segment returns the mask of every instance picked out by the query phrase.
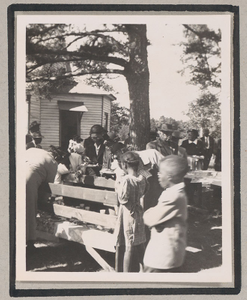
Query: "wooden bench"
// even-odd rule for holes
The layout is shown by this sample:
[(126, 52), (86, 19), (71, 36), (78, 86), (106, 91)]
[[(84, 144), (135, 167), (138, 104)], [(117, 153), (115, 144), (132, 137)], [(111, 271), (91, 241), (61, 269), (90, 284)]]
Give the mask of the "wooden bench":
[[(66, 199), (66, 205), (58, 204), (54, 202), (53, 207), (55, 215), (68, 219), (67, 221), (58, 222), (54, 233), (56, 237), (65, 239), (83, 244), (90, 255), (100, 264), (102, 268), (108, 271), (115, 271), (99, 254), (95, 249), (103, 250), (115, 253), (116, 238), (114, 232), (117, 220), (117, 212), (114, 216), (115, 209), (118, 205), (117, 195), (114, 188), (116, 183), (113, 180), (100, 177), (83, 176), (79, 183), (83, 186), (74, 185), (70, 185), (75, 183), (67, 182), (67, 184), (56, 184), (50, 183), (49, 185), (52, 196), (61, 196)], [(92, 203), (94, 208), (98, 205), (110, 211), (110, 214), (101, 213), (99, 209), (95, 211), (87, 210), (84, 208), (70, 206), (70, 201), (73, 202), (73, 199), (86, 206), (90, 203)], [(80, 224), (79, 225), (69, 221), (69, 219), (74, 219), (78, 220)]]

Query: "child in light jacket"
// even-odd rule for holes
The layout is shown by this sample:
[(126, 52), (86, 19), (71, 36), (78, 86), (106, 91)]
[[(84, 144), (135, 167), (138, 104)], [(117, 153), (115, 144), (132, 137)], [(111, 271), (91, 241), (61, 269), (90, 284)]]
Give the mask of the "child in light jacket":
[(161, 160), (158, 174), (160, 186), (165, 189), (161, 195), (156, 206), (149, 209), (144, 213), (144, 223), (151, 229), (151, 237), (146, 249), (144, 256), (144, 272), (169, 272), (174, 271), (183, 264), (185, 256), (187, 224), (187, 198), (185, 192), (183, 179), (188, 170), (188, 165), (187, 160), (176, 155), (170, 155)]

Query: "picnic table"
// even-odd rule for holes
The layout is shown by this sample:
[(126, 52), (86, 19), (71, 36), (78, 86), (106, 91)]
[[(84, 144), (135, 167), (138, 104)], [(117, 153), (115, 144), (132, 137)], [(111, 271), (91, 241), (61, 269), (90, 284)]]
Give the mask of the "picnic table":
[(84, 175), (78, 178), (74, 174), (70, 174), (64, 182), (64, 184), (59, 184), (49, 183), (51, 194), (55, 199), (53, 206), (55, 216), (48, 218), (44, 225), (45, 218), (42, 216), (37, 219), (39, 225), (37, 229), (42, 232), (47, 232), (56, 237), (83, 244), (88, 253), (97, 261), (102, 268), (108, 271), (115, 271), (100, 255), (95, 249), (98, 249), (115, 253), (116, 237), (113, 232), (116, 226), (117, 218), (117, 207), (118, 203), (117, 199), (117, 195), (114, 189), (115, 185), (115, 180), (100, 177)]
[(202, 191), (203, 187), (209, 187), (213, 189), (217, 194), (221, 193), (221, 172), (219, 172), (212, 170), (196, 170), (194, 171), (190, 171), (186, 174), (185, 179), (186, 188), (189, 200), (189, 202), (193, 203), (193, 199), (195, 192), (197, 195), (197, 205), (200, 207), (202, 204)]
[(191, 180), (190, 184), (196, 183), (200, 183), (204, 186), (206, 185), (210, 185), (221, 186), (221, 172), (214, 171), (208, 170), (196, 170), (194, 171), (190, 171), (186, 174), (185, 178)]

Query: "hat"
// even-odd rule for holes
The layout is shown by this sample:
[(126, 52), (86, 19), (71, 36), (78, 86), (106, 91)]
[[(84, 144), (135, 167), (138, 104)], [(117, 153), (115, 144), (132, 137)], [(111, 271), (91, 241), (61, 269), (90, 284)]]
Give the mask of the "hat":
[(35, 131), (37, 132), (32, 132), (31, 134), (32, 138), (36, 139), (39, 138), (44, 138), (44, 136), (42, 136), (40, 131)]
[(40, 131), (40, 124), (36, 121), (34, 121), (30, 124), (29, 129), (31, 133)]
[(176, 139), (181, 139), (180, 135), (180, 131), (176, 130), (174, 132), (173, 130), (172, 137)]
[(161, 124), (161, 125), (158, 129), (159, 131), (166, 132), (172, 132), (173, 130), (172, 129), (172, 125), (170, 124)]
[(95, 125), (93, 125), (90, 130), (90, 134), (95, 133), (101, 133), (101, 134), (105, 132), (105, 130), (101, 125), (97, 124)]

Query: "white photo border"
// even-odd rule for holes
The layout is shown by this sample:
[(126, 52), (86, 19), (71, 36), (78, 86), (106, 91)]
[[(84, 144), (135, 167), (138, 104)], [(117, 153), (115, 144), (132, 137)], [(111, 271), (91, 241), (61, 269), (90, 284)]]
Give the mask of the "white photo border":
[(171, 284), (175, 287), (204, 287), (234, 287), (234, 226), (233, 228), (234, 220), (233, 163), (233, 122), (234, 118), (233, 71), (233, 14), (230, 12), (220, 13), (214, 12), (204, 12), (183, 13), (162, 11), (155, 15), (153, 11), (149, 16), (146, 11), (144, 16), (139, 12), (124, 15), (124, 11), (115, 15), (111, 12), (100, 17), (107, 18), (107, 22), (103, 21), (104, 23), (146, 23), (153, 18), (167, 18), (168, 22), (172, 23), (174, 18), (179, 19), (179, 23), (200, 24), (205, 24), (206, 18), (214, 19), (226, 28), (222, 31), (222, 72), (222, 90), (221, 97), (229, 101), (222, 101), (222, 159), (223, 163), (222, 170), (222, 198), (224, 198), (222, 205), (223, 216), (222, 220), (223, 252), (223, 261), (221, 273), (214, 272), (200, 278), (199, 274), (141, 274), (89, 273), (47, 272), (42, 273), (26, 272), (25, 261), (25, 179), (22, 175), (25, 168), (24, 161), (24, 154), (25, 146), (23, 136), (25, 136), (25, 121), (23, 121), (23, 104), (26, 98), (25, 85), (25, 29), (27, 24), (32, 23), (64, 23), (65, 17), (67, 23), (74, 23), (76, 16), (80, 17), (83, 13), (83, 18), (91, 21), (95, 18), (99, 21), (99, 12), (91, 15), (87, 12), (68, 12), (56, 14), (56, 12), (46, 12), (17, 12), (15, 17), (16, 25), (15, 29), (16, 39), (15, 57), (16, 74), (15, 98), (16, 112), (16, 215), (16, 257), (16, 282), (50, 282), (54, 281), (66, 282), (70, 281), (85, 283), (85, 287), (96, 282), (109, 282), (120, 283), (124, 282), (157, 283), (167, 283)]

